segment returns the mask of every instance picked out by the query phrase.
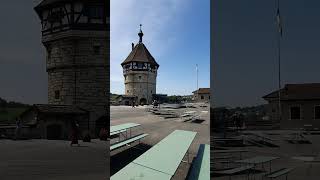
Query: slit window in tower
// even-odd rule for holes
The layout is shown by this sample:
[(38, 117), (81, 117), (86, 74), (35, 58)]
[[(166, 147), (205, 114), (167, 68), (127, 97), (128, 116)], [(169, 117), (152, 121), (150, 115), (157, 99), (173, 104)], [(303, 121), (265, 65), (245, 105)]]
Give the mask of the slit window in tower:
[(52, 52), (50, 47), (48, 47), (47, 50), (47, 56), (49, 60), (51, 57)]
[(61, 91), (57, 90), (55, 92), (55, 99), (59, 99), (60, 97), (60, 92)]
[(320, 119), (320, 106), (318, 105), (314, 107), (314, 113), (315, 119)]
[(100, 50), (101, 48), (100, 44), (96, 43), (93, 45), (93, 50), (95, 55), (96, 53), (96, 55), (100, 54)]

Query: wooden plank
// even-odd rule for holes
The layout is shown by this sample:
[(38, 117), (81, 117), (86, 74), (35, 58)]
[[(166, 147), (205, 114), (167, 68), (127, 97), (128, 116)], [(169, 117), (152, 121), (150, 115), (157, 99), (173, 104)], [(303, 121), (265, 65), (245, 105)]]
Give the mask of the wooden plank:
[(243, 152), (248, 152), (248, 150), (213, 150), (213, 153), (237, 153), (240, 152), (238, 153)]
[(112, 133), (123, 130), (129, 129), (135, 127), (140, 126), (140, 124), (134, 123), (127, 123), (118, 125), (112, 126), (110, 126), (110, 133)]
[(111, 136), (125, 132), (126, 132), (126, 129), (119, 131), (115, 131), (111, 133), (110, 131), (110, 136)]
[(275, 171), (265, 177), (271, 178), (274, 178), (287, 174), (294, 169), (292, 168), (285, 168)]
[(219, 171), (213, 171), (213, 173), (218, 174), (230, 175), (241, 172), (247, 170), (251, 169), (255, 166), (251, 165), (246, 165), (248, 166), (243, 166), (231, 169)]
[(257, 156), (252, 158), (240, 160), (238, 160), (234, 162), (242, 163), (257, 164), (268, 162), (276, 159), (279, 159), (279, 157), (263, 156)]

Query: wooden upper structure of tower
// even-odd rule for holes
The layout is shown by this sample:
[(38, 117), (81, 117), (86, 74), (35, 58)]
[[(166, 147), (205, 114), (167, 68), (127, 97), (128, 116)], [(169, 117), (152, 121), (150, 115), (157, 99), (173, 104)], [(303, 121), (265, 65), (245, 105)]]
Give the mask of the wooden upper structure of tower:
[(110, 13), (107, 0), (42, 0), (34, 9), (38, 15), (41, 20), (42, 28), (42, 35), (44, 36), (70, 30), (82, 30), (105, 31), (109, 31), (109, 21)]

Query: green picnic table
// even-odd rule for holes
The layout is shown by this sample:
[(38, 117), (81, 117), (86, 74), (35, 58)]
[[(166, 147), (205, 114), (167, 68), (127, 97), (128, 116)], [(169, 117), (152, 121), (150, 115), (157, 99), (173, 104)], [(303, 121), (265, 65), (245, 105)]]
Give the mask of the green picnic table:
[(124, 132), (127, 132), (125, 131), (130, 130), (130, 137), (131, 135), (131, 128), (133, 128), (139, 126), (140, 126), (140, 124), (134, 123), (126, 123), (124, 124), (117, 125), (113, 126), (110, 126), (110, 136)]
[[(196, 132), (180, 130), (176, 130), (173, 132), (151, 148), (128, 165), (124, 168), (119, 171), (110, 178), (113, 180), (151, 180), (149, 179), (155, 180), (159, 179), (164, 180), (169, 180), (175, 173), (185, 155), (188, 151), (189, 147), (193, 141), (197, 133)], [(137, 176), (141, 174), (143, 176)]]

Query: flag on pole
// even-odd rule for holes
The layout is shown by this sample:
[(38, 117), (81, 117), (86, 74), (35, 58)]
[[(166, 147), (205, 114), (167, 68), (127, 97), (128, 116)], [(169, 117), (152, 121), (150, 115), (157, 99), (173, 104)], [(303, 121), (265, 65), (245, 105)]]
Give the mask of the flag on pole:
[(283, 30), (282, 25), (280, 13), (279, 7), (277, 10), (276, 21), (277, 19), (278, 30), (280, 34), (280, 37), (282, 37)]

